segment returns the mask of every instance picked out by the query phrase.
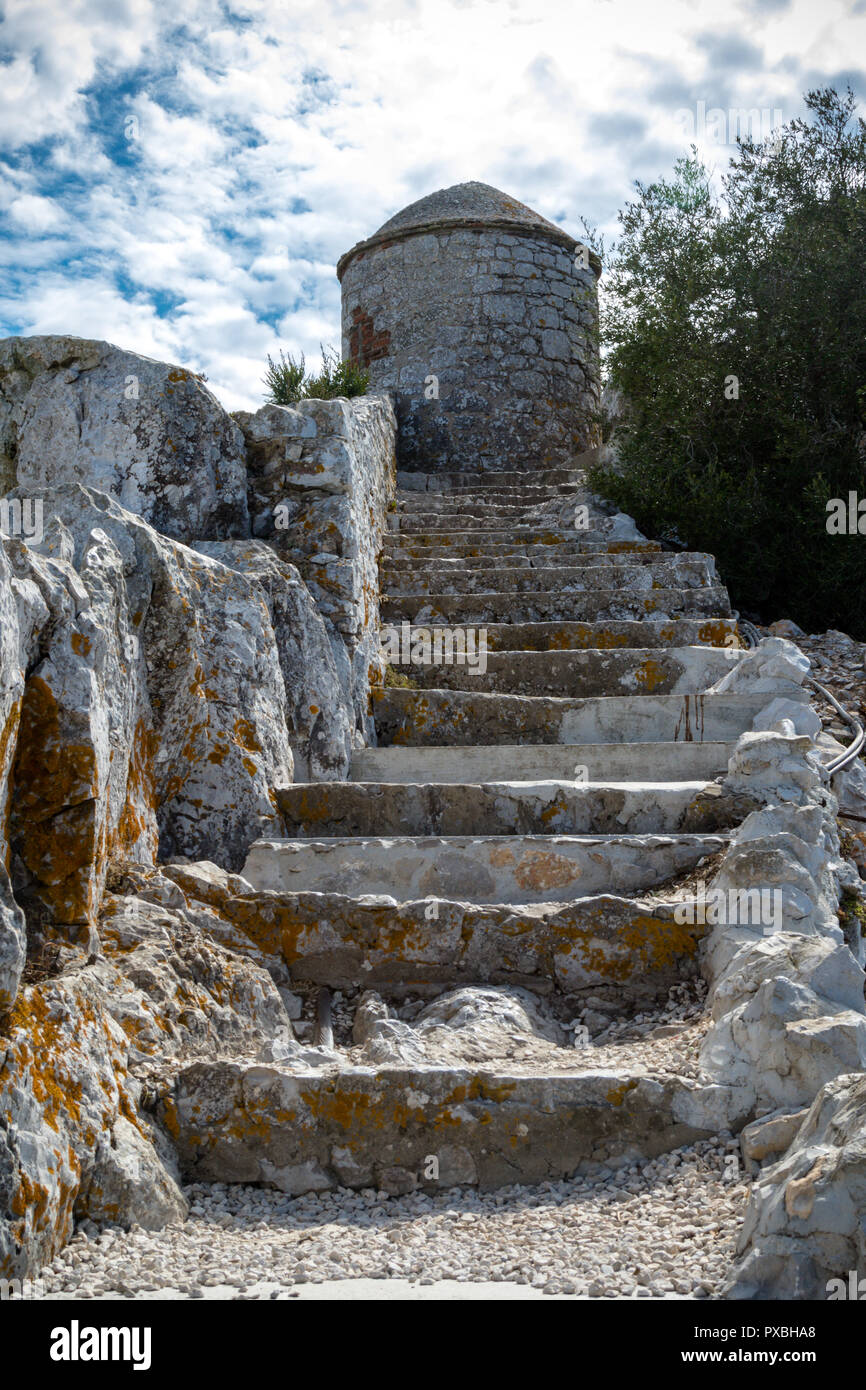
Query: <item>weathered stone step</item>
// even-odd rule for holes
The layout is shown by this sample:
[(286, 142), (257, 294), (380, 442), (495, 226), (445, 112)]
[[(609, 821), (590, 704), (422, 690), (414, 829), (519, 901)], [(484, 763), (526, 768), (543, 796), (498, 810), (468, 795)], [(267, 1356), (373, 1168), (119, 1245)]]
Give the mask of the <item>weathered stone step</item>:
[(381, 577), (382, 594), (487, 594), (494, 588), (497, 593), (520, 593), (551, 589), (564, 593), (608, 591), (613, 584), (625, 590), (642, 593), (655, 589), (689, 589), (713, 586), (716, 578), (712, 557), (694, 555), (631, 565), (560, 565), (528, 569), (505, 567), (476, 569), (463, 565), (451, 567), (443, 565), (384, 570)]
[(729, 801), (713, 786), (711, 821), (705, 781), (638, 783), (582, 783), (571, 780), (417, 784), (341, 782), (297, 783), (274, 790), (288, 839), (363, 837), (488, 836), (694, 833), (728, 827)]
[[(487, 624), (485, 628), (488, 651), (535, 651), (646, 648), (699, 646), (734, 647), (737, 624), (734, 618), (658, 620), (647, 619), (641, 620), (625, 620), (602, 623), (555, 622)], [(400, 650), (411, 654), (415, 640), (436, 640), (437, 626), (415, 626), (405, 622), (385, 629), (393, 646), (399, 639)], [(475, 642), (478, 630), (468, 626), (444, 629), (438, 640), (447, 647), (449, 632), (455, 650), (466, 649), (467, 634)]]
[[(240, 895), (230, 894), (218, 906), (240, 930), (237, 942), (282, 954), (294, 980), (353, 990), (359, 981), (389, 998), (438, 993), (441, 988), (480, 984), (530, 988), (566, 1021), (572, 1019), (581, 993), (590, 992), (621, 1003), (644, 1003), (664, 998), (671, 985), (697, 971), (697, 946), (706, 929), (695, 912), (690, 921), (677, 921), (677, 900), (667, 898), (584, 894), (566, 901), (515, 904), (466, 902), (458, 861), (438, 860), (438, 880), (452, 885), (449, 896), (396, 901), (390, 883), (387, 894), (355, 896), (296, 888), (285, 857), (263, 856), (248, 870), (273, 885), (288, 878), (292, 888), (260, 887)], [(195, 872), (173, 864), (166, 870), (192, 899), (200, 895)], [(205, 884), (202, 898), (211, 905), (211, 884)], [(572, 859), (562, 866), (566, 875), (573, 871)]]
[(728, 841), (723, 834), (622, 834), (590, 835), (399, 835), (256, 841), (250, 848), (242, 876), (258, 891), (340, 894), (355, 898), (386, 895), (401, 902), (427, 897), (499, 904), (561, 903), (600, 893), (639, 894), (697, 865), (700, 860), (723, 849)]
[(586, 511), (578, 512), (578, 507), (583, 505), (583, 494), (575, 493), (572, 497), (557, 499), (560, 505), (557, 511), (551, 512), (548, 501), (501, 496), (461, 499), (454, 495), (435, 506), (413, 504), (405, 505), (398, 504), (389, 514), (389, 527), (396, 535), (411, 530), (410, 524), (422, 518), (434, 518), (438, 529), (450, 526), (495, 525), (500, 529), (542, 522), (556, 516), (555, 524), (561, 527), (578, 529), (578, 525), (587, 533), (599, 531), (607, 518), (604, 514), (590, 512), (588, 521)]
[[(472, 507), (455, 507), (453, 512), (438, 511), (426, 509), (409, 512), (394, 511), (389, 513), (389, 529), (398, 533), (412, 534), (430, 531), (446, 531), (459, 524), (468, 529), (480, 529), (487, 526), (501, 530), (545, 525), (543, 519), (537, 516), (538, 508), (523, 505), (485, 504), (479, 503)], [(601, 518), (596, 518), (588, 529), (601, 534)]]
[[(772, 699), (766, 692), (689, 695), (643, 695), (572, 699), (502, 695), (454, 691), (389, 688), (372, 693), (372, 706), (380, 745), (431, 746), (511, 743), (522, 744), (552, 744), (735, 741)], [(804, 692), (798, 698), (808, 701)]]
[(468, 488), (440, 494), (397, 491), (396, 509), (400, 512), (432, 511), (458, 515), (463, 511), (472, 511), (475, 505), (483, 509), (487, 504), (498, 505), (521, 504), (535, 506), (564, 498), (598, 510), (597, 500), (578, 482), (558, 484), (549, 489), (528, 484), (506, 486), (487, 489)]
[(596, 547), (614, 552), (645, 551), (659, 552), (663, 549), (658, 543), (638, 540), (623, 540), (612, 537), (605, 531), (587, 532), (541, 525), (508, 528), (482, 527), (458, 529), (454, 527), (431, 528), (417, 533), (388, 532), (384, 538), (386, 546), (413, 546), (426, 544), (460, 549), (464, 547), (483, 547), (489, 545), (556, 545), (577, 540), (582, 547), (589, 549)]
[(588, 781), (642, 782), (671, 777), (678, 781), (710, 780), (726, 772), (736, 742), (700, 742), (552, 744), (509, 744), (409, 747), (396, 745), (358, 750), (352, 755), (351, 780), (362, 782), (430, 783), (478, 781), (567, 779), (581, 777)]
[[(720, 1118), (732, 1109), (732, 1087), (707, 1086), (642, 1067), (592, 1070), (570, 1056), (567, 1069), (527, 1071), (505, 1061), (497, 1067), (425, 1065), (316, 1067), (236, 1061), (197, 1062), (180, 1071), (156, 1115), (173, 1136), (183, 1177), (189, 1182), (260, 1182), (294, 1195), (336, 1187), (365, 1188), (402, 1192), (467, 1184), (486, 1189), (566, 1178), (583, 1165), (659, 1154), (710, 1136), (721, 1127)], [(431, 1178), (430, 1154), (437, 1157), (437, 1174)]]
[[(464, 571), (483, 573), (539, 569), (563, 566), (575, 568), (604, 567), (617, 570), (684, 560), (686, 555), (638, 554), (611, 554), (603, 550), (588, 551), (573, 543), (564, 543), (556, 546), (530, 547), (514, 546), (509, 553), (493, 554), (473, 554), (470, 547), (467, 554), (449, 552), (432, 556), (425, 551), (390, 551), (383, 555), (381, 563), (383, 570), (392, 576), (414, 575), (422, 571), (435, 576)], [(703, 557), (689, 556), (694, 560)]]
[(413, 538), (398, 535), (387, 536), (382, 555), (382, 564), (393, 568), (410, 567), (416, 560), (428, 565), (441, 561), (457, 564), (469, 561), (485, 561), (494, 567), (501, 562), (510, 560), (531, 565), (583, 562), (604, 563), (636, 563), (651, 562), (664, 557), (666, 553), (659, 547), (636, 549), (637, 543), (626, 544), (599, 540), (564, 539), (547, 545), (532, 545), (517, 541), (483, 544), (451, 545), (446, 541), (442, 545), (425, 543), (415, 544)]
[[(190, 899), (216, 906), (238, 928), (237, 945), (282, 954), (294, 980), (354, 989), (359, 981), (391, 998), (436, 993), (444, 987), (478, 984), (526, 987), (546, 998), (552, 1011), (565, 1021), (572, 1020), (580, 993), (591, 991), (622, 1005), (663, 999), (672, 984), (697, 972), (697, 946), (706, 929), (696, 912), (684, 922), (665, 886), (650, 896), (585, 895), (558, 902), (512, 904), (466, 902), (458, 864), (440, 857), (437, 868), (440, 881), (452, 884), (449, 897), (430, 896), (397, 902), (390, 883), (387, 894), (354, 896), (331, 892), (259, 887), (214, 893), (214, 881), (195, 866), (172, 864), (165, 869)], [(282, 882), (287, 859), (265, 855), (260, 866), (269, 883)], [(563, 867), (567, 875), (574, 868), (571, 859)], [(708, 853), (716, 841), (704, 838)]]
[(684, 616), (730, 617), (731, 613), (727, 591), (721, 587), (677, 588), (646, 589), (634, 592), (619, 588), (563, 592), (542, 589), (523, 592), (499, 591), (474, 594), (388, 594), (383, 597), (380, 610), (383, 623), (408, 621), (420, 625), (435, 623), (454, 625), (510, 622), (569, 621), (599, 622), (611, 619), (633, 619), (660, 613), (669, 618)]
[(489, 487), (521, 486), (526, 485), (542, 487), (546, 490), (562, 485), (585, 484), (585, 474), (579, 467), (570, 468), (488, 471), (425, 473), (399, 470), (396, 475), (397, 489), (402, 492), (426, 492), (431, 494), (470, 490), (482, 491)]
[[(583, 697), (623, 694), (684, 694), (705, 691), (723, 676), (747, 653), (715, 647), (694, 646), (681, 648), (556, 651), (484, 652), (479, 655), (477, 646), (470, 651), (470, 661), (441, 661), (446, 652), (444, 645), (437, 652), (431, 640), (429, 647), (415, 646), (419, 654), (428, 653), (430, 664), (416, 661), (406, 665), (393, 664), (419, 687), (520, 695)], [(430, 637), (436, 637), (437, 629), (430, 628)]]

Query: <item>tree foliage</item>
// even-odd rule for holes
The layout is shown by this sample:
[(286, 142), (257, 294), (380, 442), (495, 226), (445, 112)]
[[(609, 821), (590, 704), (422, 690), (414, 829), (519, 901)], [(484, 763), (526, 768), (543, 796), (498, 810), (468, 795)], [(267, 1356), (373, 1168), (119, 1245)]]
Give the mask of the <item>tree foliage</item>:
[(624, 424), (616, 430), (618, 461), (593, 471), (593, 485), (636, 517), (642, 529), (715, 554), (736, 605), (768, 621), (786, 615), (812, 631), (836, 625), (866, 639), (866, 505), (860, 534), (828, 534), (828, 504), (834, 498), (866, 500), (866, 123), (856, 115), (853, 94), (823, 88), (806, 94), (807, 118), (793, 120), (764, 141), (740, 140), (718, 194), (695, 149), (676, 163), (672, 178), (644, 186), (620, 215), (622, 228), (605, 286), (602, 315), (608, 374), (626, 401)]

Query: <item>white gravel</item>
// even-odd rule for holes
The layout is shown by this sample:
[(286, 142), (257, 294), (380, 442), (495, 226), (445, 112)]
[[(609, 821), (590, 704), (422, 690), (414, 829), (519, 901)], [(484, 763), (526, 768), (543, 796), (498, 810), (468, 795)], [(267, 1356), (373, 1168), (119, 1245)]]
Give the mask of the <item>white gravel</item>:
[[(325, 1193), (296, 1198), (253, 1186), (194, 1185), (186, 1189), (193, 1213), (185, 1225), (158, 1232), (82, 1229), (41, 1277), (46, 1298), (288, 1298), (321, 1284), (320, 1297), (340, 1298), (344, 1280), (346, 1297), (461, 1296), (449, 1283), (491, 1286), (466, 1290), (467, 1296), (488, 1296), (501, 1283), (503, 1296), (567, 1295), (594, 1298), (707, 1298), (718, 1294), (727, 1274), (748, 1191), (747, 1181), (737, 1173), (738, 1142), (728, 1135), (620, 1169), (536, 1187), (509, 1187), (485, 1195), (466, 1189), (393, 1198), (374, 1191)], [(378, 1295), (358, 1280), (386, 1281)]]

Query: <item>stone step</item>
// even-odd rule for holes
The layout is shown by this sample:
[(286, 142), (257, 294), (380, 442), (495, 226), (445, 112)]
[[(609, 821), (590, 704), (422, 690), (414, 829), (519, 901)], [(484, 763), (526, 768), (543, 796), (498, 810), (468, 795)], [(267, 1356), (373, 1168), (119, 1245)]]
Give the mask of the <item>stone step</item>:
[(435, 518), (437, 527), (482, 525), (490, 518), (500, 527), (519, 525), (556, 518), (554, 524), (567, 528), (582, 529), (586, 532), (601, 531), (608, 515), (588, 508), (584, 493), (576, 492), (570, 496), (553, 499), (555, 506), (551, 508), (551, 499), (537, 499), (505, 494), (491, 495), (484, 498), (452, 495), (432, 506), (427, 501), (404, 504), (399, 501), (389, 513), (389, 528), (393, 525), (396, 535), (410, 528), (408, 524), (424, 517)]
[(416, 565), (411, 568), (385, 568), (381, 576), (382, 594), (487, 594), (494, 588), (499, 593), (520, 593), (554, 589), (563, 593), (577, 593), (609, 590), (613, 585), (637, 594), (657, 589), (689, 589), (713, 586), (716, 579), (714, 564), (710, 556), (678, 556), (648, 563), (611, 565), (586, 564), (549, 566), (527, 569), (511, 567), (483, 568), (437, 565), (426, 568)]
[(618, 587), (598, 590), (554, 591), (541, 588), (518, 593), (500, 590), (475, 594), (388, 594), (383, 597), (380, 608), (382, 623), (408, 622), (423, 625), (431, 623), (452, 625), (515, 622), (519, 623), (556, 621), (601, 622), (612, 619), (637, 619), (654, 614), (668, 617), (731, 617), (728, 593), (723, 587), (667, 588), (632, 591)]
[(447, 782), (564, 779), (582, 777), (588, 781), (653, 782), (668, 776), (678, 781), (710, 780), (726, 772), (735, 747), (735, 741), (700, 742), (553, 744), (509, 744), (407, 747), (397, 745), (359, 750), (352, 755), (351, 781), (430, 784)]
[[(438, 881), (451, 885), (448, 896), (396, 901), (390, 882), (387, 894), (354, 896), (328, 891), (296, 890), (292, 857), (257, 853), (248, 871), (271, 885), (228, 897), (221, 907), (253, 944), (267, 944), (284, 957), (294, 980), (354, 991), (359, 982), (391, 999), (477, 984), (530, 988), (566, 1020), (572, 1019), (584, 992), (620, 1007), (663, 1000), (672, 984), (697, 972), (697, 948), (706, 929), (698, 913), (677, 913), (678, 901), (667, 896), (584, 895), (567, 901), (514, 904), (466, 902), (458, 859), (437, 861)], [(193, 899), (197, 894), (195, 875), (174, 864), (166, 870)], [(626, 861), (625, 837), (620, 837), (620, 874)], [(564, 874), (572, 873), (575, 860), (565, 860)]]
[(274, 789), (288, 839), (457, 836), (574, 836), (621, 833), (644, 834), (700, 833), (727, 827), (731, 804), (714, 783), (711, 798), (705, 781), (616, 782), (583, 783), (571, 780), (420, 784), (341, 782), (298, 783)]
[[(545, 744), (691, 742), (735, 742), (773, 698), (772, 692), (689, 695), (639, 695), (573, 699), (484, 694), (470, 692), (389, 688), (372, 692), (372, 708), (380, 745), (428, 746), (490, 744)], [(808, 696), (802, 692), (797, 698), (807, 703)]]
[(657, 553), (663, 549), (658, 543), (639, 540), (618, 539), (601, 530), (592, 533), (552, 526), (531, 525), (511, 528), (478, 527), (459, 529), (453, 527), (431, 528), (414, 533), (387, 532), (384, 537), (385, 546), (417, 546), (421, 545), (442, 546), (459, 551), (464, 547), (536, 545), (556, 545), (577, 540), (582, 548), (596, 548), (620, 553), (651, 551)]
[[(258, 891), (337, 894), (355, 898), (386, 895), (401, 902), (423, 897), (501, 904), (561, 903), (601, 892), (632, 896), (693, 868), (703, 859), (724, 849), (727, 841), (723, 834), (630, 834), (622, 833), (577, 835), (513, 834), (372, 835), (256, 841), (250, 848), (242, 876)], [(405, 806), (413, 799), (408, 794), (400, 799)]]
[[(612, 621), (605, 623), (554, 622), (486, 624), (487, 651), (562, 651), (701, 646), (734, 647), (737, 624), (734, 618), (686, 619), (655, 621), (651, 619)], [(411, 655), (414, 642), (436, 637), (436, 626), (420, 627), (405, 622), (385, 629), (391, 644), (399, 643), (400, 651)], [(468, 626), (446, 629), (453, 634), (455, 649), (477, 639), (477, 629)]]
[[(455, 1064), (352, 1065), (346, 1057), (329, 1066), (233, 1060), (198, 1061), (179, 1071), (170, 1090), (159, 1102), (155, 1114), (174, 1139), (182, 1177), (188, 1182), (262, 1183), (292, 1195), (346, 1187), (400, 1193), (468, 1185), (487, 1191), (515, 1184), (534, 1184), (565, 1179), (586, 1168), (655, 1156), (709, 1137), (725, 1126), (721, 1118), (736, 1109), (733, 1087), (707, 1085), (638, 1063), (594, 1068), (575, 1053), (552, 1049), (549, 1066), (530, 1066), (504, 1058), (499, 1065)], [(435, 1177), (430, 1167), (431, 1154), (437, 1158)]]
[(433, 494), (465, 490), (472, 491), (483, 491), (488, 488), (534, 486), (547, 490), (562, 485), (585, 485), (585, 472), (577, 467), (573, 468), (427, 473), (398, 470), (396, 477), (397, 489), (402, 492), (427, 492)]
[[(383, 572), (400, 578), (424, 572), (436, 577), (462, 571), (481, 573), (525, 571), (564, 566), (574, 568), (605, 568), (617, 570), (678, 562), (687, 559), (685, 555), (659, 554), (612, 554), (602, 550), (589, 551), (572, 542), (555, 546), (529, 547), (514, 546), (509, 553), (491, 554), (459, 553), (448, 552), (431, 556), (426, 551), (415, 548), (406, 552), (392, 550), (384, 553), (380, 562)], [(692, 554), (688, 559), (697, 560), (704, 558)]]
[[(443, 642), (437, 649), (431, 641), (426, 649), (416, 646), (417, 653), (430, 655), (429, 662), (414, 661), (402, 666), (392, 659), (392, 664), (417, 687), (521, 695), (559, 696), (580, 698), (621, 694), (684, 694), (705, 691), (730, 671), (747, 653), (715, 647), (695, 646), (676, 648), (559, 651), (479, 652), (477, 642), (471, 646), (466, 661), (441, 660), (449, 651)], [(430, 638), (441, 637), (442, 629), (430, 628)]]
[[(539, 508), (520, 505), (488, 504), (479, 503), (472, 507), (455, 507), (453, 511), (418, 510), (409, 512), (392, 511), (388, 513), (389, 530), (398, 533), (411, 535), (420, 532), (448, 531), (458, 524), (468, 529), (481, 529), (487, 527), (503, 530), (545, 525), (545, 518), (537, 515)], [(597, 518), (587, 527), (588, 531), (603, 534), (601, 523), (603, 518)], [(554, 524), (562, 529), (563, 521), (558, 520)]]
[(453, 564), (482, 561), (495, 567), (503, 561), (529, 565), (591, 562), (596, 564), (651, 563), (671, 554), (658, 547), (635, 549), (636, 544), (581, 540), (573, 538), (546, 545), (531, 545), (521, 542), (458, 545), (414, 544), (414, 539), (397, 535), (388, 535), (382, 554), (381, 564), (390, 568), (411, 568), (419, 561), (428, 566), (443, 561)]
[(476, 505), (483, 510), (488, 505), (519, 505), (536, 506), (565, 498), (598, 510), (598, 501), (578, 481), (545, 488), (527, 484), (505, 486), (487, 489), (467, 488), (445, 493), (421, 493), (398, 490), (395, 500), (398, 512), (433, 511), (457, 515), (466, 510), (473, 510)]

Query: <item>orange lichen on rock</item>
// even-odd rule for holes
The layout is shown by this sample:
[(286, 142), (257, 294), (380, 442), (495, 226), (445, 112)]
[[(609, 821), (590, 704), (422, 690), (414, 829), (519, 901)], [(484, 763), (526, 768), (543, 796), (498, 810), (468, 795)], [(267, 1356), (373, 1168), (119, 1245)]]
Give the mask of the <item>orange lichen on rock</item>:
[(109, 834), (108, 853), (110, 858), (141, 858), (146, 862), (154, 863), (158, 845), (158, 833), (156, 825), (156, 799), (154, 761), (158, 743), (156, 735), (143, 718), (138, 719), (133, 736), (128, 766), (125, 801), (117, 824)]

